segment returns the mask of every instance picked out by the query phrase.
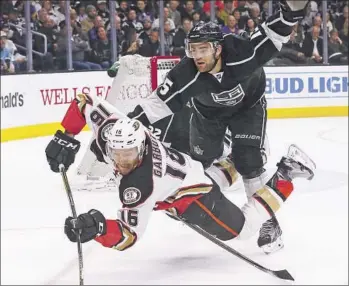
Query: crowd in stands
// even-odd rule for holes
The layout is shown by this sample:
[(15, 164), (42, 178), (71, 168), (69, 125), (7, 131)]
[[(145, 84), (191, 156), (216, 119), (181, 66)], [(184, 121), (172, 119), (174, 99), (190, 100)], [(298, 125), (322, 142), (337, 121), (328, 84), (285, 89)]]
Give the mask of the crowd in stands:
[[(96, 0), (70, 1), (70, 27), (65, 22), (65, 0), (36, 0), (31, 2), (30, 9), (30, 27), (33, 32), (33, 67), (36, 72), (48, 72), (66, 70), (67, 39), (68, 29), (71, 29), (72, 60), (74, 70), (97, 70), (106, 69), (112, 65), (111, 58), (111, 29), (115, 29), (117, 37), (117, 55), (139, 54), (147, 57), (160, 55), (160, 40), (159, 31), (160, 25), (164, 25), (165, 37), (164, 47), (166, 55), (185, 56), (184, 42), (187, 32), (199, 21), (210, 21), (210, 2), (206, 0), (192, 1), (186, 1), (176, 0), (164, 1), (164, 23), (159, 22), (159, 0), (120, 1), (116, 0)], [(326, 17), (326, 28), (322, 20), (322, 6), (321, 1), (311, 1), (308, 7), (306, 16), (294, 29), (288, 43), (284, 45), (279, 55), (267, 64), (276, 65), (323, 64), (323, 31), (327, 28), (328, 36), (328, 48), (329, 64), (347, 64), (348, 58), (348, 10), (347, 1), (328, 0), (328, 11)], [(24, 11), (24, 0), (1, 0), (0, 26), (1, 30), (1, 74), (26, 71), (26, 37)], [(217, 22), (221, 27), (223, 34), (231, 33), (247, 38), (251, 36), (258, 24), (264, 21), (268, 16), (269, 6), (269, 0), (252, 1), (224, 0), (215, 1), (215, 17)], [(109, 1), (116, 1), (115, 27), (111, 27), (109, 7)], [(47, 49), (45, 50), (44, 38), (39, 34), (44, 34), (47, 39)], [(278, 9), (278, 1), (273, 1), (273, 10)]]

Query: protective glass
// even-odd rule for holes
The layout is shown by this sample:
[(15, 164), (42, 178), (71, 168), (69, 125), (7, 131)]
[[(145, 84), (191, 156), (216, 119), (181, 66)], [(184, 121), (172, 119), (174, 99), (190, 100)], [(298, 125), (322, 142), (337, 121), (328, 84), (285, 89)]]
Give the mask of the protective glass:
[(188, 43), (188, 41), (186, 39), (185, 48), (186, 56), (190, 58), (199, 59), (197, 58), (202, 58), (213, 55), (215, 52), (215, 50), (212, 43), (211, 42), (193, 43)]

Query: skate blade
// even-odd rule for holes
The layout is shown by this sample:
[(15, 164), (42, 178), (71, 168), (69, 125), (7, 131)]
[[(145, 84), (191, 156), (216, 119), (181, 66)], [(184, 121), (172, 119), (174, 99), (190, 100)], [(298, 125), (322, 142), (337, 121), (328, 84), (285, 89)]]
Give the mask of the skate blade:
[(314, 176), (314, 170), (316, 169), (316, 165), (314, 161), (303, 151), (296, 145), (295, 144), (291, 144), (289, 147), (287, 156), (292, 159), (301, 164), (309, 170), (311, 175), (308, 179), (309, 180), (311, 180)]
[(274, 242), (267, 244), (263, 246), (261, 246), (261, 248), (265, 254), (270, 255), (268, 254), (272, 254), (280, 250), (284, 247), (284, 244), (281, 238), (282, 237), (278, 237)]

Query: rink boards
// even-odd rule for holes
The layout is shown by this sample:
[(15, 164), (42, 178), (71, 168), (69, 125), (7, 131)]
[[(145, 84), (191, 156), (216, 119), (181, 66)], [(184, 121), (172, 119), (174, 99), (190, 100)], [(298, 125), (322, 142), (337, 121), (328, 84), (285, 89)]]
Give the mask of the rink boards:
[[(69, 104), (76, 94), (83, 92), (100, 96), (106, 98), (111, 90), (112, 80), (105, 71), (83, 72), (2, 76), (1, 83), (1, 142), (43, 136), (53, 134), (56, 130), (61, 128), (60, 123)], [(348, 66), (303, 66), (301, 67), (269, 67), (265, 68), (267, 76), (266, 87), (266, 96), (268, 100), (268, 118), (277, 118), (323, 117), (332, 116), (348, 116)], [(120, 97), (126, 101), (133, 101), (144, 100), (144, 94), (148, 94), (146, 85), (135, 83), (124, 88)]]

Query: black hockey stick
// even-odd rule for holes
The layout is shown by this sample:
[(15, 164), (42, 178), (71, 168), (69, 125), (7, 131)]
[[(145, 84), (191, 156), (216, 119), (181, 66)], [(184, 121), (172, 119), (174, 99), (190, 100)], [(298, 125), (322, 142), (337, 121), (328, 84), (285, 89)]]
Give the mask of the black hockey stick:
[[(69, 182), (67, 177), (65, 168), (63, 164), (60, 164), (59, 167), (60, 173), (62, 177), (64, 185), (69, 201), (69, 202), (73, 217), (76, 221), (77, 215), (75, 207), (75, 205), (70, 186)], [(84, 285), (83, 268), (83, 263), (82, 246), (79, 233), (78, 235), (77, 233), (77, 245), (78, 249), (79, 267), (79, 285)]]
[(190, 223), (179, 217), (175, 217), (177, 218), (186, 225), (214, 243), (232, 254), (236, 256), (255, 267), (260, 270), (264, 272), (268, 273), (280, 279), (286, 280), (290, 280), (294, 281), (294, 279), (288, 271), (284, 269), (285, 270), (279, 270), (277, 271), (271, 270), (255, 262), (224, 243), (211, 235), (199, 227)]

